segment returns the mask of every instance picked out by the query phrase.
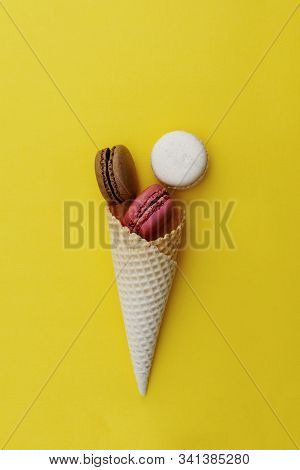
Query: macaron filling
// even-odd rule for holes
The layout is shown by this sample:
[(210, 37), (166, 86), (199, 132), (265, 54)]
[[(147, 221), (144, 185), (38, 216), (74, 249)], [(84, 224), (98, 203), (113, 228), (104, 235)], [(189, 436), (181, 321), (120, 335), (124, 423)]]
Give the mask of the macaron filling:
[(123, 202), (117, 187), (113, 173), (113, 163), (112, 161), (114, 153), (115, 148), (114, 146), (111, 150), (108, 148), (104, 150), (102, 155), (101, 162), (101, 169), (103, 181), (107, 192), (110, 198), (116, 202), (122, 203)]

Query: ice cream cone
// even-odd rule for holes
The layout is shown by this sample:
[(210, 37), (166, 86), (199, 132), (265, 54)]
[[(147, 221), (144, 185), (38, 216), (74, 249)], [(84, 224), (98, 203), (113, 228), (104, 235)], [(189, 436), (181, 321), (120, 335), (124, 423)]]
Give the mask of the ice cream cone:
[(163, 237), (151, 242), (146, 241), (134, 233), (130, 233), (127, 227), (123, 227), (118, 219), (107, 209), (112, 254), (118, 290), (134, 372), (140, 395), (146, 395), (150, 371), (161, 323), (176, 270), (176, 257), (180, 244), (184, 221), (182, 212), (178, 209), (169, 232)]

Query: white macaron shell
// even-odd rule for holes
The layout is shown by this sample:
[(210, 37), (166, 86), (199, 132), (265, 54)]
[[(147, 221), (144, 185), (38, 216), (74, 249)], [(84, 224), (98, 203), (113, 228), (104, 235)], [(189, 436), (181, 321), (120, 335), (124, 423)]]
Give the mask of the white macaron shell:
[(169, 186), (178, 188), (190, 186), (197, 182), (205, 172), (207, 165), (207, 156), (205, 148), (202, 142), (194, 135), (184, 131), (174, 131), (166, 134), (159, 139), (154, 146), (151, 155), (151, 162), (154, 173), (159, 180)]

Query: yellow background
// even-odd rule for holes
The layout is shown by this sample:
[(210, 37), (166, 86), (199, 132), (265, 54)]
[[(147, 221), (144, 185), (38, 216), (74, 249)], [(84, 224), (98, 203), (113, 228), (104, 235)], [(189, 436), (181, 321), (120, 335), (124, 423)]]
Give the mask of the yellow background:
[[(300, 9), (282, 30), (298, 1), (184, 0), (65, 0), (37, 1), (4, 0), (0, 12), (1, 222), (0, 444), (8, 449), (199, 448), (275, 448), (291, 449), (300, 444), (299, 415), (299, 323), (296, 302), (299, 290), (297, 270), (299, 193), (299, 68)], [(94, 175), (95, 144), (100, 147), (123, 143), (134, 153), (142, 187), (155, 182), (148, 162), (152, 145), (165, 131), (184, 128), (206, 140), (212, 164), (204, 183), (180, 195), (186, 202), (200, 198), (210, 202), (236, 200), (236, 209), (229, 224), (237, 249), (186, 250), (179, 263), (194, 293), (181, 276), (177, 275), (164, 320), (146, 399), (138, 394), (133, 376), (115, 284), (77, 339), (79, 332), (112, 282), (114, 276), (110, 251), (99, 249), (63, 250), (63, 200), (78, 200), (84, 204), (101, 201)], [(196, 297), (201, 299), (212, 319), (201, 306)]]

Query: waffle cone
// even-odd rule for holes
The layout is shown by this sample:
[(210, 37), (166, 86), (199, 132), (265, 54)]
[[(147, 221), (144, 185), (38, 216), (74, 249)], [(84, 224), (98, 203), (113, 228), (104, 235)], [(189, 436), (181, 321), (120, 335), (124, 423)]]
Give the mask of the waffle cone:
[(151, 242), (148, 242), (121, 225), (120, 221), (107, 209), (112, 254), (118, 290), (132, 363), (139, 391), (142, 395), (146, 394), (149, 376), (156, 345), (161, 323), (176, 270), (176, 257), (180, 244), (184, 222), (182, 213), (178, 210), (174, 228), (163, 237)]

